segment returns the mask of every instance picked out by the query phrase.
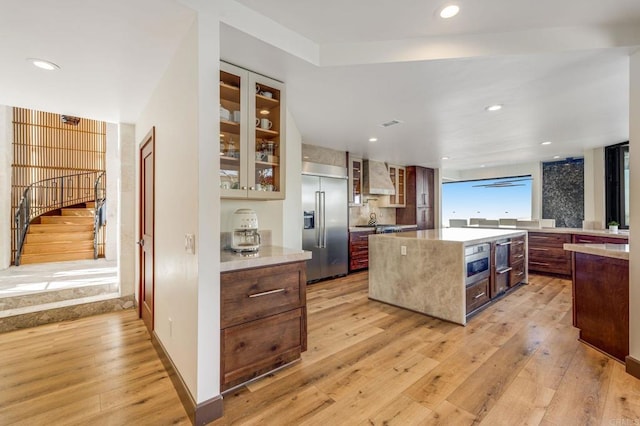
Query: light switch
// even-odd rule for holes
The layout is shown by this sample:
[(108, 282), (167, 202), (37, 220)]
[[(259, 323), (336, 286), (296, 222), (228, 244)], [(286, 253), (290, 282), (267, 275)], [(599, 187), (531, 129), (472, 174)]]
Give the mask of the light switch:
[(401, 246), (401, 254), (402, 256), (406, 256), (407, 254), (407, 247), (405, 246)]
[(185, 250), (186, 252), (191, 254), (195, 254), (195, 235), (193, 234), (185, 234)]

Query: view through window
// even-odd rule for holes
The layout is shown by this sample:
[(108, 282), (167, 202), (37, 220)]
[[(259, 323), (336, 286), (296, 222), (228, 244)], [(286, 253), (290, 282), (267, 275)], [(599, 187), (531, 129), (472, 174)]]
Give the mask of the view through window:
[(443, 225), (448, 227), (450, 219), (461, 219), (480, 218), (494, 220), (505, 218), (524, 220), (530, 220), (532, 208), (532, 177), (528, 175), (511, 177), (442, 183)]

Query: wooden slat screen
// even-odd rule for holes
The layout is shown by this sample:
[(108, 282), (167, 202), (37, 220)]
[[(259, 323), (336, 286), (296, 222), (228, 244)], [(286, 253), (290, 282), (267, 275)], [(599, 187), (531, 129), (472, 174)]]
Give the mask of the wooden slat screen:
[[(13, 108), (13, 152), (12, 175), (12, 263), (15, 257), (16, 244), (14, 216), (25, 188), (31, 184), (42, 180), (89, 171), (102, 171), (106, 169), (106, 122), (82, 118), (77, 126), (63, 123), (60, 114), (44, 112), (21, 108)], [(99, 253), (104, 256), (104, 237), (99, 243)]]

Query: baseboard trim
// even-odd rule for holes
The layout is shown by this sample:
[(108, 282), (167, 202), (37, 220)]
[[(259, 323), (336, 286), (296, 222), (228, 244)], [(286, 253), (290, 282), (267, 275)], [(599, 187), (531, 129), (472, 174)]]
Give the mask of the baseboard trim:
[(223, 416), (223, 397), (219, 395), (197, 405), (185, 383), (167, 352), (154, 331), (151, 334), (151, 341), (163, 364), (168, 373), (170, 378), (193, 425), (204, 425), (213, 421)]
[(640, 361), (630, 356), (626, 356), (625, 360), (625, 364), (626, 368), (625, 369), (627, 373), (639, 379), (640, 379)]

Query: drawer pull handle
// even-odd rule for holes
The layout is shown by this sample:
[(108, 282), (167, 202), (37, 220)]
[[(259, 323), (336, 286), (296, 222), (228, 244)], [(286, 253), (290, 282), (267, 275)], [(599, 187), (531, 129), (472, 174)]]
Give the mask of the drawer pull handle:
[(550, 266), (549, 265), (548, 263), (538, 262), (531, 261), (528, 263), (536, 265)]
[(510, 241), (508, 242), (503, 242), (495, 244), (498, 246), (505, 246), (510, 245), (513, 243)]
[(523, 258), (524, 256), (524, 254), (519, 254), (521, 255), (517, 255), (514, 257), (519, 258)]
[(473, 297), (474, 300), (479, 298), (485, 295), (485, 292), (482, 292), (477, 295)]
[(279, 288), (281, 289), (276, 289), (263, 292), (259, 293), (251, 294), (248, 295), (249, 298), (253, 298), (260, 297), (273, 294), (280, 293), (285, 291), (285, 288)]
[(525, 275), (524, 274), (524, 272), (520, 272), (516, 275), (519, 276)]
[(503, 274), (512, 270), (512, 267), (509, 267), (502, 270), (498, 271), (495, 271), (499, 274)]
[(539, 248), (531, 247), (528, 249), (536, 251), (547, 251), (550, 249), (543, 248)]

